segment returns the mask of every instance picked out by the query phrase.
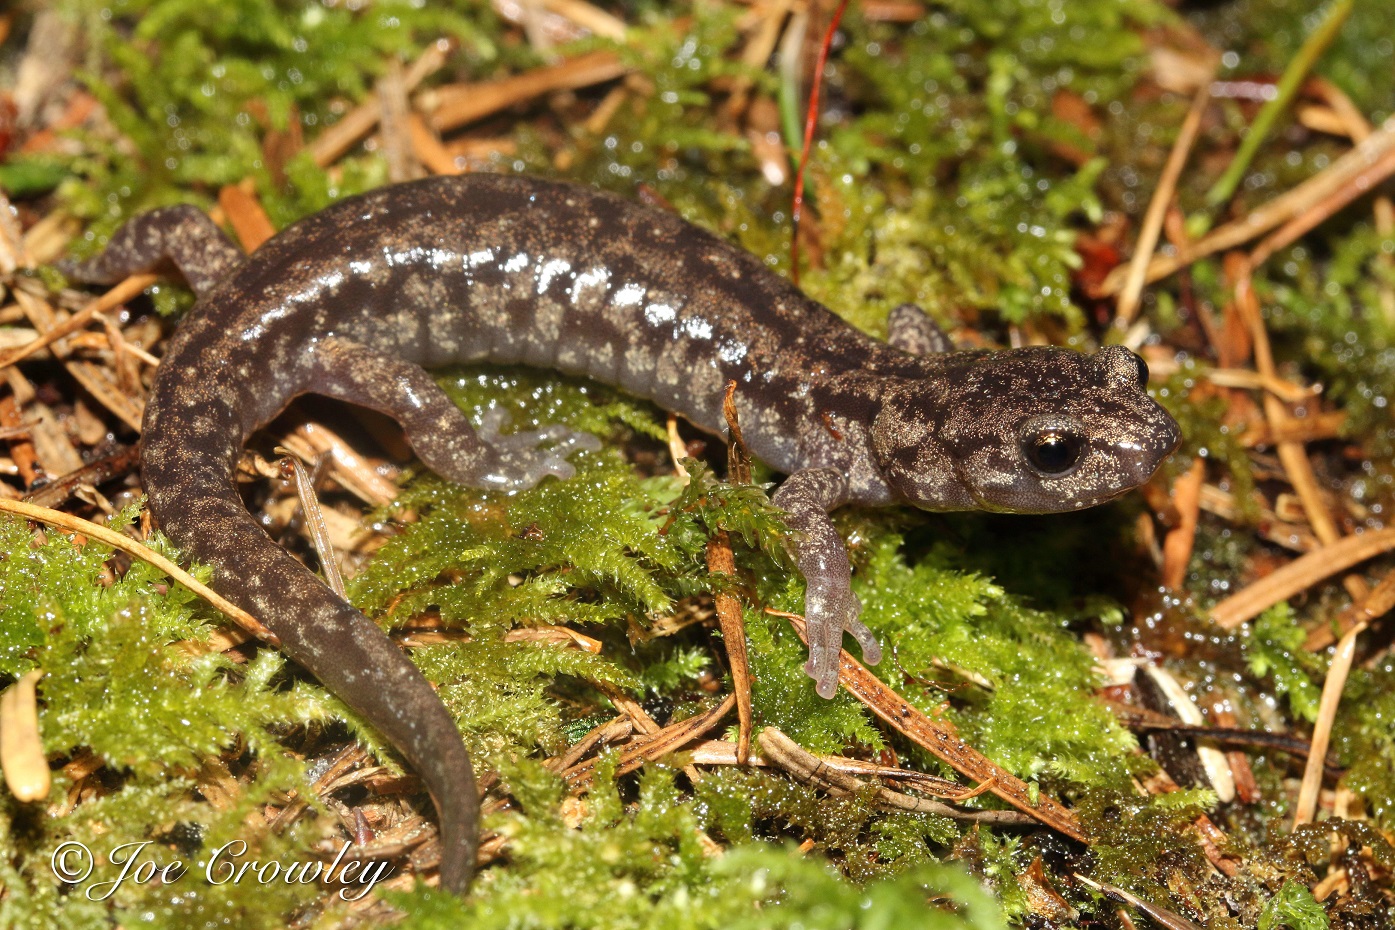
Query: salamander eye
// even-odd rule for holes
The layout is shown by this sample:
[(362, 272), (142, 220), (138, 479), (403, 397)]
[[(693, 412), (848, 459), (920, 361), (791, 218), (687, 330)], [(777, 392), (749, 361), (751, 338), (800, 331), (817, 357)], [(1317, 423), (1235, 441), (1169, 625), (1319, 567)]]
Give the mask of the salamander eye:
[(1060, 429), (1046, 429), (1029, 438), (1025, 444), (1025, 453), (1032, 465), (1046, 477), (1060, 477), (1072, 471), (1079, 461), (1082, 444), (1077, 436)]
[(1131, 353), (1136, 366), (1138, 383), (1140, 388), (1146, 390), (1150, 375), (1148, 365), (1142, 357), (1136, 354)]

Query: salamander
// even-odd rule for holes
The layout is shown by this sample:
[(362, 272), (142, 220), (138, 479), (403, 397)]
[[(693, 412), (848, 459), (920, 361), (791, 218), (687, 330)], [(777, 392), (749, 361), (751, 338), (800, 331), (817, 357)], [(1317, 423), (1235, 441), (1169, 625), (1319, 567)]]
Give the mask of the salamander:
[(808, 673), (823, 697), (834, 695), (843, 633), (852, 634), (869, 664), (880, 660), (881, 646), (859, 619), (846, 549), (827, 514), (839, 506), (908, 504), (934, 511), (1066, 512), (1105, 502), (1147, 480), (1179, 441), (1178, 425), (1147, 393), (1144, 361), (1120, 346), (1087, 355), (1056, 347), (957, 352), (927, 315), (908, 304), (891, 313), (887, 343), (863, 335), (742, 250), (673, 216), (596, 190), (525, 177), (478, 174), (405, 183), (347, 199), (290, 226), (246, 257), (204, 213), (191, 206), (166, 207), (136, 218), (120, 229), (99, 257), (73, 267), (76, 279), (103, 284), (171, 262), (193, 288), (198, 302), (167, 345), (144, 410), (141, 469), (151, 512), (185, 553), (214, 567), (215, 587), (266, 624), (286, 653), (383, 734), (423, 779), (440, 817), (442, 886), (462, 892), (475, 861), (478, 801), (469, 758), (453, 721), (424, 677), (382, 631), (272, 541), (246, 510), (232, 479), (245, 442), (299, 394), (314, 393), (381, 411), (398, 420), (419, 460), (448, 480), (507, 491), (574, 474), (568, 456), (599, 445), (593, 437), (558, 426), (512, 433), (497, 412), (475, 427), (450, 401), (426, 369), (483, 360), (539, 366), (604, 381), (677, 412), (703, 430), (724, 436), (723, 387), (735, 380), (737, 410), (750, 451), (786, 477), (772, 498), (787, 514), (791, 551), (807, 582)]

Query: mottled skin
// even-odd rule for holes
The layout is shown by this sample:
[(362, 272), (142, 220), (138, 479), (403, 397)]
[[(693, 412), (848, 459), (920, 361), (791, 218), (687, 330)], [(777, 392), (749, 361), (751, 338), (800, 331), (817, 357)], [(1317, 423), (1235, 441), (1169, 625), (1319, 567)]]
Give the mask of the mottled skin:
[(809, 673), (823, 696), (834, 694), (842, 633), (853, 633), (869, 663), (879, 661), (880, 645), (859, 621), (846, 552), (826, 513), (839, 505), (907, 503), (930, 510), (1067, 511), (1106, 501), (1146, 480), (1178, 441), (1177, 425), (1145, 394), (1143, 363), (1120, 347), (1087, 356), (1056, 348), (959, 353), (915, 307), (893, 313), (891, 345), (861, 335), (746, 254), (668, 214), (595, 191), (519, 177), (474, 175), (401, 184), (343, 202), (290, 227), (245, 259), (202, 214), (184, 206), (153, 212), (124, 227), (102, 257), (77, 269), (83, 279), (107, 282), (170, 259), (197, 290), (199, 303), (167, 347), (144, 417), (143, 470), (151, 508), (169, 535), (191, 555), (214, 566), (216, 586), (272, 629), (287, 653), (384, 734), (423, 778), (441, 815), (443, 885), (460, 891), (468, 884), (475, 854), (477, 800), (469, 760), (451, 719), (424, 678), (377, 628), (271, 541), (244, 509), (231, 477), (244, 443), (300, 393), (314, 392), (380, 410), (399, 420), (419, 458), (443, 476), (474, 486), (514, 489), (573, 472), (565, 456), (596, 441), (561, 427), (500, 437), (495, 416), (476, 432), (424, 369), (475, 360), (529, 364), (594, 377), (675, 410), (706, 431), (724, 434), (723, 388), (736, 380), (736, 406), (752, 453), (789, 476), (774, 497), (796, 532), (790, 543), (808, 583)]

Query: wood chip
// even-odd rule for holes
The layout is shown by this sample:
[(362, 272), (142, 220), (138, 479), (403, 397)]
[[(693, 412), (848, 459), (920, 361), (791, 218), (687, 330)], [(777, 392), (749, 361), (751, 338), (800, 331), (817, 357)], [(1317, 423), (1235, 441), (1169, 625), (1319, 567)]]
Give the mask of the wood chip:
[(50, 476), (66, 474), (81, 469), (84, 463), (81, 456), (57, 415), (49, 406), (33, 400), (25, 409), (25, 420), (38, 462), (46, 474)]
[[(1205, 726), (1205, 720), (1195, 702), (1178, 680), (1165, 669), (1159, 666), (1149, 664), (1142, 666), (1142, 670), (1157, 686), (1178, 718), (1185, 724), (1199, 728)], [(1195, 746), (1195, 750), (1208, 779), (1220, 802), (1229, 803), (1235, 799), (1235, 785), (1225, 754), (1213, 745), (1198, 739)]]
[(244, 251), (249, 253), (254, 251), (275, 234), (275, 228), (256, 196), (253, 185), (248, 181), (235, 185), (225, 185), (218, 193), (218, 203)]
[(17, 800), (28, 803), (47, 799), (51, 786), (51, 776), (39, 729), (36, 685), (43, 675), (42, 670), (34, 669), (22, 676), (0, 695), (0, 763), (6, 785)]
[(31, 487), (42, 473), (38, 466), (38, 459), (30, 433), (21, 415), (19, 406), (14, 395), (10, 394), (0, 398), (0, 425), (8, 435), (10, 456), (25, 487)]
[(1187, 471), (1174, 482), (1172, 499), (1180, 519), (1167, 533), (1163, 545), (1163, 560), (1161, 579), (1163, 586), (1174, 591), (1180, 591), (1185, 581), (1195, 541), (1195, 535), (1199, 520), (1201, 492), (1205, 481), (1205, 461), (1198, 456)]

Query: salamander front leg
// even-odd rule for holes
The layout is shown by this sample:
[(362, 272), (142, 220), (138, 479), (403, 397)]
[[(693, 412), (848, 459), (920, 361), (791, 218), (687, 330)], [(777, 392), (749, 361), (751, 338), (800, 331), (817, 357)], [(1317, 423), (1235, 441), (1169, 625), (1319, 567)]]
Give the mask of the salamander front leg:
[(177, 205), (147, 212), (125, 223), (112, 237), (102, 254), (86, 261), (60, 263), (60, 269), (75, 281), (97, 284), (115, 284), (132, 274), (151, 271), (167, 261), (175, 265), (197, 296), (202, 297), (241, 263), (245, 256), (204, 212), (191, 205)]
[(502, 435), (499, 430), (509, 421), (505, 410), (488, 411), (478, 431), (422, 367), (345, 340), (333, 338), (318, 346), (312, 383), (317, 393), (375, 409), (399, 421), (416, 455), (436, 473), (451, 480), (476, 487), (510, 490), (529, 488), (549, 475), (567, 479), (575, 474), (575, 467), (566, 459), (575, 452), (600, 449), (597, 437), (559, 425)]
[(848, 489), (846, 479), (834, 468), (802, 470), (789, 477), (774, 495), (773, 502), (787, 512), (787, 524), (800, 535), (793, 546), (796, 563), (806, 580), (805, 615), (808, 633), (809, 657), (804, 670), (816, 683), (816, 690), (822, 697), (831, 698), (837, 691), (839, 660), (843, 632), (850, 633), (860, 644), (865, 662), (875, 665), (881, 660), (881, 647), (872, 632), (858, 620), (861, 606), (850, 585), (851, 569), (845, 545), (828, 516), (828, 512), (845, 502)]

